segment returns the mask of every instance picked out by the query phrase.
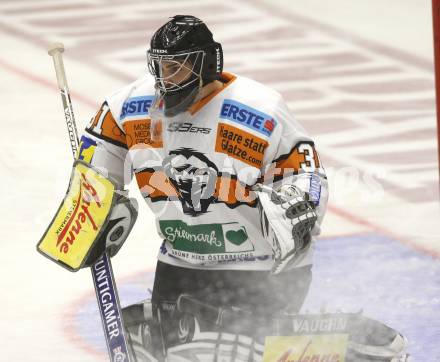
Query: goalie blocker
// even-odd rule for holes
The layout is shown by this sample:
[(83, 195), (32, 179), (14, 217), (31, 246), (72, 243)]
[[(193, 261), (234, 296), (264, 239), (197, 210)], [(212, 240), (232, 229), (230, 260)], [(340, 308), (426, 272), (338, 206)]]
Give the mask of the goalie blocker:
[(71, 271), (76, 271), (81, 268), (93, 265), (106, 250), (111, 257), (117, 253), (128, 236), (137, 218), (137, 200), (125, 196), (127, 192), (116, 190), (114, 182), (100, 173), (97, 169), (82, 161), (78, 160), (74, 162), (68, 190), (55, 216), (37, 246), (37, 250), (45, 256)]

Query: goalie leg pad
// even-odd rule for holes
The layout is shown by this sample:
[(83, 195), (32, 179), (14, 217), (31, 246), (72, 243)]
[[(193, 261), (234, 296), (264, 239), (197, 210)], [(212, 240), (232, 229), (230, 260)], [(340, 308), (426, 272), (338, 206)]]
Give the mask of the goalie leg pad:
[(160, 333), (160, 327), (158, 321), (153, 317), (151, 300), (147, 300), (128, 306), (122, 309), (124, 325), (128, 338), (129, 351), (135, 361), (155, 362), (163, 360), (163, 345)]
[(380, 322), (361, 315), (356, 315), (352, 320), (350, 327), (350, 331), (351, 335), (348, 347), (347, 359), (360, 362), (375, 361), (391, 362), (406, 361), (408, 357), (404, 352), (408, 342), (404, 336), (392, 328)]

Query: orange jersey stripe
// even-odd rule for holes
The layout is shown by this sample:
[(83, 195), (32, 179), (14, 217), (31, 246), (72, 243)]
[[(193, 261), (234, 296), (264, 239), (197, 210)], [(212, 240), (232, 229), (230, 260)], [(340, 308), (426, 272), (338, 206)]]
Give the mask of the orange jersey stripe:
[(236, 78), (237, 77), (227, 72), (223, 72), (220, 76), (222, 83), (223, 81), (223, 86), (217, 90), (213, 92), (204, 98), (189, 107), (188, 111), (189, 111), (191, 115), (193, 115), (197, 112), (213, 98), (219, 93), (222, 91), (233, 82)]
[(92, 119), (86, 129), (86, 131), (93, 135), (97, 137), (105, 140), (122, 147), (127, 148), (126, 142), (126, 138), (124, 132), (120, 129), (115, 120), (106, 102), (104, 102), (100, 109)]
[(168, 178), (163, 171), (144, 170), (136, 173), (136, 178), (139, 188), (143, 194), (153, 199), (158, 198), (176, 197), (178, 194)]
[[(163, 200), (169, 197), (172, 198), (176, 198), (179, 194), (169, 179), (163, 171), (155, 171), (151, 169), (146, 169), (136, 173), (136, 179), (139, 187), (144, 196), (150, 198), (153, 202)], [(244, 203), (250, 206), (256, 206), (256, 195), (251, 191), (249, 186), (241, 184), (235, 179), (227, 175), (222, 175), (217, 177), (216, 184), (216, 188), (213, 197), (219, 202), (225, 203), (230, 207), (234, 207)]]
[[(277, 177), (283, 176), (287, 172), (296, 174), (301, 169), (313, 167), (314, 168), (320, 168), (320, 162), (318, 154), (315, 148), (313, 143), (309, 142), (301, 142), (292, 149), (290, 153), (281, 156), (274, 160), (271, 167), (266, 174), (264, 178), (266, 179), (270, 177), (279, 178)], [(300, 146), (305, 144), (309, 146), (301, 151)], [(311, 157), (314, 162), (312, 162)], [(312, 152), (313, 154), (309, 153)]]

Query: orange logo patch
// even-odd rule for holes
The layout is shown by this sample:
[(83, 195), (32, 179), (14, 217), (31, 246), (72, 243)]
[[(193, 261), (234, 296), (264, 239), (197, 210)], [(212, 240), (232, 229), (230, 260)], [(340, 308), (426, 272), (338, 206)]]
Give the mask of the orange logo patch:
[(253, 167), (261, 168), (265, 150), (268, 145), (268, 142), (252, 134), (238, 128), (225, 123), (218, 123), (217, 134), (215, 147), (215, 151), (226, 154), (231, 157), (239, 160)]
[(126, 136), (126, 140), (128, 148), (132, 148), (134, 146), (146, 146), (155, 148), (159, 148), (163, 147), (162, 139), (161, 134), (161, 123), (156, 123), (154, 126), (153, 134), (157, 135), (153, 140), (152, 136), (151, 123), (151, 119), (144, 119), (140, 120), (134, 120), (125, 122), (123, 126)]

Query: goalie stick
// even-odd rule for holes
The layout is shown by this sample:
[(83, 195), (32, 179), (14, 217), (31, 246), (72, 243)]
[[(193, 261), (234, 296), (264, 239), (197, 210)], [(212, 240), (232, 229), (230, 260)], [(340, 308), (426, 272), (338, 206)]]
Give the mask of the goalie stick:
[[(128, 352), (128, 348), (124, 330), (121, 310), (110, 259), (107, 253), (104, 253), (102, 257), (91, 267), (94, 285), (108, 351), (111, 361), (132, 361)], [(53, 59), (58, 85), (61, 95), (70, 143), (74, 159), (77, 154), (79, 142), (78, 134), (76, 126), (65, 72), (63, 62), (62, 54), (64, 47), (63, 43), (54, 43), (49, 46), (48, 53)]]

